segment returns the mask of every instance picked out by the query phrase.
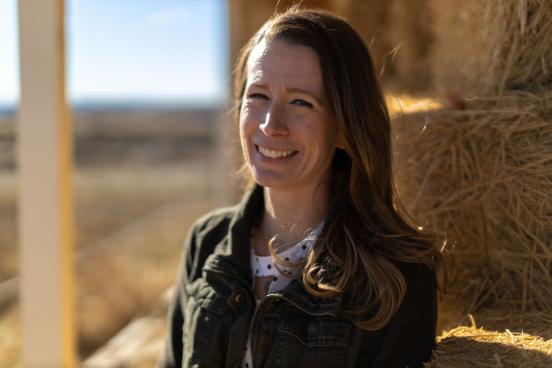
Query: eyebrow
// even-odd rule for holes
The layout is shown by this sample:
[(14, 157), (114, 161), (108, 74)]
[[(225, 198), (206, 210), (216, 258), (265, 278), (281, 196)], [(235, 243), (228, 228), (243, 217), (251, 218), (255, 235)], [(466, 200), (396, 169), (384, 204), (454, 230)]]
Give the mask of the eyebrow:
[[(318, 96), (317, 94), (305, 89), (297, 88), (290, 88), (285, 90), (289, 93), (296, 93), (308, 95), (315, 99), (318, 104), (322, 106), (322, 101), (321, 96)], [(252, 83), (248, 85), (251, 87), (255, 87), (264, 89), (268, 89), (266, 85), (262, 83), (252, 82)]]

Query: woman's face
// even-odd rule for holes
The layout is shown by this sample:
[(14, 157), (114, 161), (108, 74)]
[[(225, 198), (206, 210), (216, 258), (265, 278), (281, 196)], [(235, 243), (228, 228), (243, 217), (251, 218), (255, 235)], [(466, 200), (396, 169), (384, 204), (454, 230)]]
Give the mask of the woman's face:
[(240, 111), (239, 128), (242, 147), (246, 161), (256, 182), (265, 187), (284, 189), (296, 189), (313, 187), (328, 177), (333, 156), (338, 143), (337, 129), (325, 102), (320, 64), (316, 53), (310, 48), (278, 40), (268, 42), (262, 41), (251, 51), (247, 66), (247, 80)]

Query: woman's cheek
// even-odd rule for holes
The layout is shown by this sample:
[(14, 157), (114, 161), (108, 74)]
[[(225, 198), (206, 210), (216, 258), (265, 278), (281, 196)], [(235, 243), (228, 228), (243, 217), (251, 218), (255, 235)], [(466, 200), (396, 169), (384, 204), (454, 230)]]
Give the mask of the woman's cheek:
[(254, 107), (249, 106), (244, 108), (241, 115), (240, 124), (240, 128), (244, 136), (249, 140), (254, 133), (262, 122), (263, 118), (262, 110)]
[(239, 131), (241, 144), (242, 146), (242, 151), (247, 162), (249, 162), (252, 154), (251, 150), (252, 148), (252, 144), (251, 140), (256, 128), (254, 122), (254, 117), (252, 117), (250, 109), (243, 107), (240, 113)]

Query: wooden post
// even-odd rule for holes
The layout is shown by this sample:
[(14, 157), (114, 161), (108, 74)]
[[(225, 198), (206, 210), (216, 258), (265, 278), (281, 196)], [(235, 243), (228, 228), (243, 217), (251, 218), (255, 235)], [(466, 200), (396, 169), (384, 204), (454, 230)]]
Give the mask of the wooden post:
[(19, 0), (19, 32), (21, 92), (17, 126), (19, 229), (20, 253), (20, 298), (23, 340), (23, 363), (25, 367), (76, 367), (73, 297), (73, 253), (72, 234), (73, 226), (71, 186), (72, 138), (65, 93), (64, 34), (64, 0)]

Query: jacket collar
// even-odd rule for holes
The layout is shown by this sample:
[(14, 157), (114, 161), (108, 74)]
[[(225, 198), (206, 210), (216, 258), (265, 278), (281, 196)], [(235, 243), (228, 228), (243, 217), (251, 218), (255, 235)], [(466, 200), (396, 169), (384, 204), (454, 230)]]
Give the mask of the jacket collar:
[(251, 230), (262, 214), (262, 210), (264, 205), (263, 188), (257, 185), (252, 190), (247, 193), (239, 204), (235, 208), (229, 224), (228, 232), (221, 242), (217, 244), (213, 252), (206, 260), (203, 269), (207, 271), (217, 271), (229, 274), (239, 279), (251, 288), (252, 282), (250, 260), (250, 238)]
[[(245, 284), (247, 288), (252, 289), (252, 272), (250, 262), (250, 238), (251, 230), (260, 219), (264, 206), (263, 186), (256, 185), (252, 190), (247, 193), (235, 209), (229, 225), (228, 233), (220, 243), (216, 245), (213, 253), (207, 258), (202, 270), (206, 271), (221, 272), (233, 277)], [(321, 298), (313, 296), (306, 291), (301, 278), (294, 280), (284, 289), (274, 294), (312, 315), (337, 315), (341, 306), (341, 295), (328, 298)]]

